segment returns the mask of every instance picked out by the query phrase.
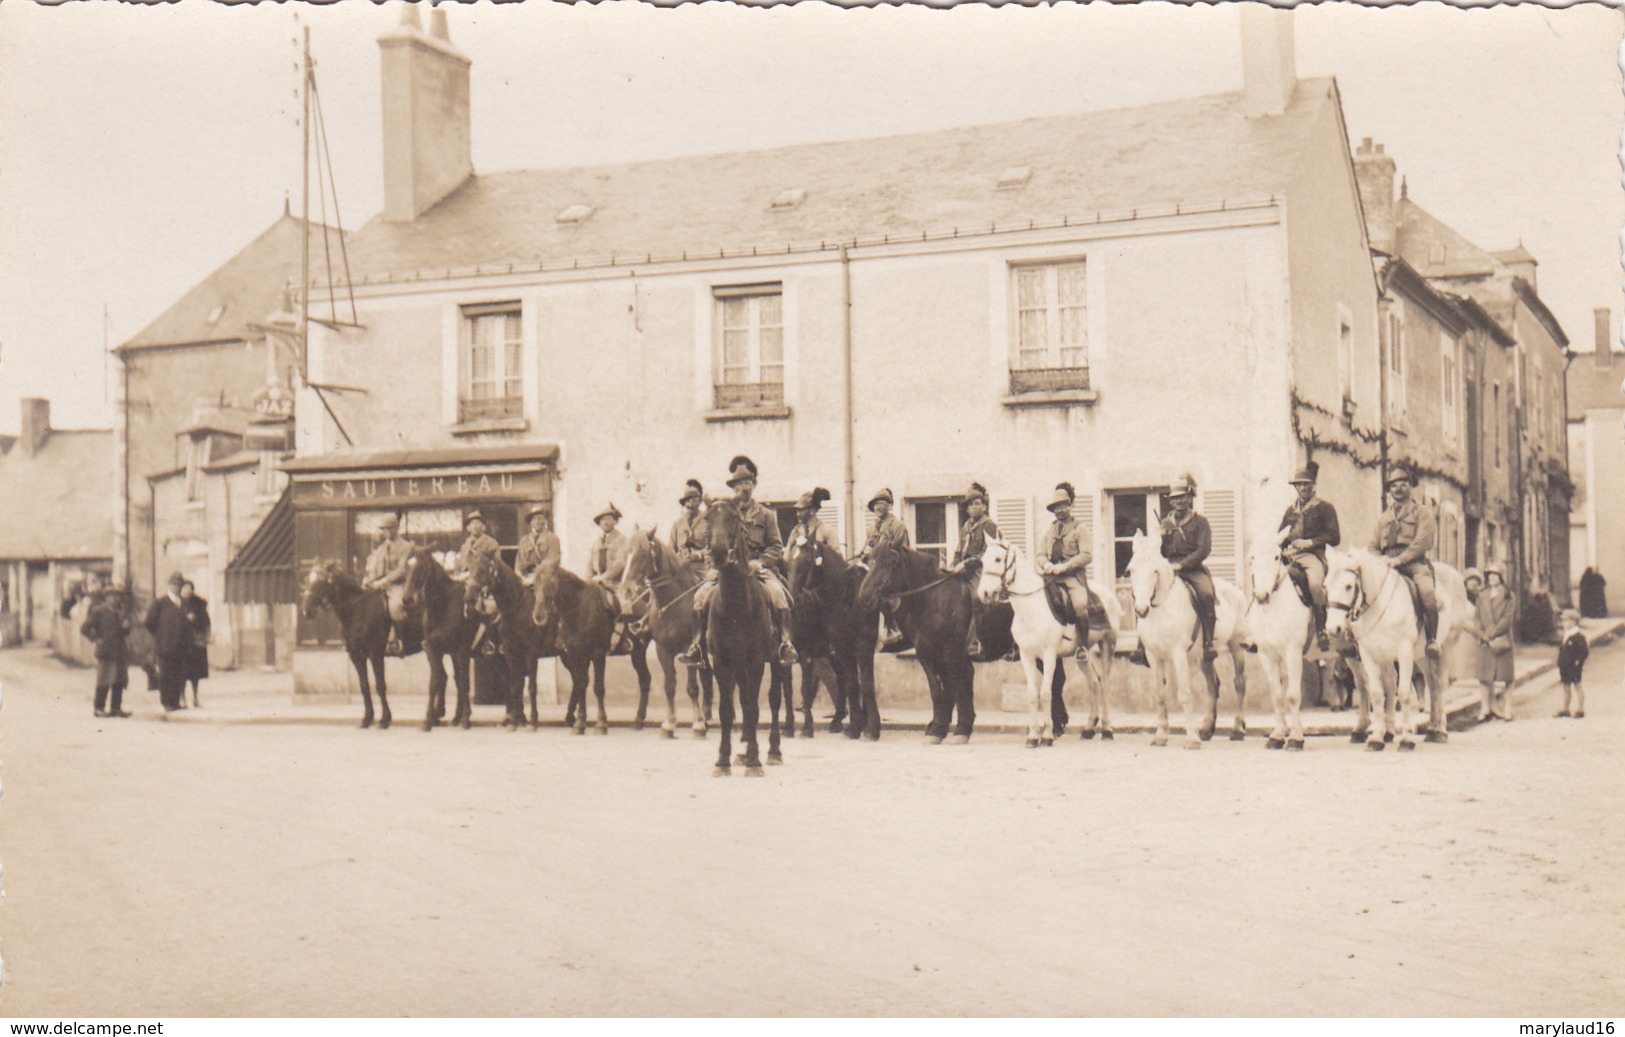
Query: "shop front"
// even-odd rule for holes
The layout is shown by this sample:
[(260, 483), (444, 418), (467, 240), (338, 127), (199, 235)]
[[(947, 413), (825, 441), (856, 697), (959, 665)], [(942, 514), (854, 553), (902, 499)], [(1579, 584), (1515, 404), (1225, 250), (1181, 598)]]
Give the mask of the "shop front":
[[(463, 517), (476, 508), (485, 520), (488, 534), (499, 543), (503, 560), (512, 565), (524, 527), (524, 511), (538, 503), (551, 513), (557, 447), (547, 443), (521, 446), (398, 453), (349, 454), (299, 458), (282, 466), (290, 475), (295, 573), (301, 587), (314, 566), (335, 561), (352, 576), (361, 577), (369, 554), (381, 540), (383, 519), (399, 514), (401, 535), (430, 551), (449, 569), (464, 538)], [(325, 610), (314, 618), (298, 616), (293, 668), (297, 695), (346, 696), (360, 690), (343, 650), (342, 632), (335, 616)], [(427, 664), (420, 657), (388, 660), (386, 675), (391, 689), (411, 695), (422, 695), (427, 689)]]

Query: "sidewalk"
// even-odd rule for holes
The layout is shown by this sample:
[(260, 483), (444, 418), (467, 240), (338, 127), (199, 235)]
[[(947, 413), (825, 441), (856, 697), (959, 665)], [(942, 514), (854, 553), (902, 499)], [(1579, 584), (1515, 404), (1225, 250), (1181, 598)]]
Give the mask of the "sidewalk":
[[(346, 703), (296, 703), (291, 674), (252, 670), (218, 671), (201, 688), (202, 707), (165, 715), (158, 707), (156, 692), (145, 692), (143, 676), (133, 674), (135, 688), (126, 692), (125, 705), (139, 720), (189, 724), (297, 724), (358, 725), (363, 709), (358, 695)], [(1514, 704), (1546, 689), (1543, 679), (1555, 672), (1555, 647), (1541, 645), (1521, 650), (1515, 666)], [(1482, 691), (1476, 681), (1457, 681), (1446, 690), (1445, 710), (1450, 728), (1460, 730), (1475, 725)], [(1307, 736), (1348, 736), (1356, 725), (1358, 711), (1307, 708), (1302, 712)], [(987, 733), (1025, 734), (1027, 723), (1025, 713), (978, 707), (976, 730)], [(421, 727), (427, 707), (427, 695), (399, 693), (390, 696), (393, 726)], [(929, 709), (882, 707), (882, 726), (886, 731), (923, 731), (932, 717)], [(1274, 718), (1268, 695), (1259, 687), (1249, 696), (1247, 716), (1248, 733), (1257, 738), (1273, 728)], [(1151, 733), (1157, 725), (1154, 712), (1113, 712), (1111, 725), (1117, 734)], [(1582, 626), (1594, 648), (1617, 638), (1625, 628), (1625, 618), (1585, 621)], [(631, 729), (636, 706), (612, 701), (606, 708), (613, 729)], [(478, 727), (500, 727), (504, 709), (498, 705), (474, 705), (473, 724)], [(650, 699), (646, 728), (658, 728), (664, 719), (665, 703), (657, 682)], [(16, 649), (6, 655), (52, 668), (62, 665), (41, 649)], [(827, 738), (831, 706), (822, 693), (813, 711), (818, 735)], [(562, 727), (565, 705), (541, 704), (542, 727)], [(685, 694), (679, 693), (676, 715), (684, 737), (693, 715)], [(1078, 701), (1069, 702), (1073, 732), (1087, 717), (1086, 708)], [(1221, 705), (1218, 739), (1227, 738), (1232, 718)], [(765, 688), (761, 705), (764, 723), (768, 716)], [(1176, 725), (1183, 721), (1177, 710), (1169, 718)], [(589, 716), (596, 718), (596, 704), (589, 700)]]

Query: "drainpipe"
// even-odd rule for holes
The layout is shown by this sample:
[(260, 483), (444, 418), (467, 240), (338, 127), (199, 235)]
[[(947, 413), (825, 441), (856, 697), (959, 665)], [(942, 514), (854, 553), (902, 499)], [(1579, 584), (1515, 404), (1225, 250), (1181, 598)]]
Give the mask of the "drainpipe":
[(842, 348), (844, 403), (844, 458), (845, 504), (844, 512), (845, 538), (849, 554), (857, 551), (856, 503), (852, 316), (852, 297), (849, 248), (843, 243), (840, 249), (843, 286), (843, 335)]

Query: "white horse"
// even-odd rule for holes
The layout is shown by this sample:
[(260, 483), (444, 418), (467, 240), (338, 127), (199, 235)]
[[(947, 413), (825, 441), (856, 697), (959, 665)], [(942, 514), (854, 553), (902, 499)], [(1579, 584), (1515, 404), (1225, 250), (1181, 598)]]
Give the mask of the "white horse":
[(1302, 682), (1305, 649), (1309, 639), (1312, 612), (1298, 596), (1280, 549), (1273, 541), (1262, 539), (1255, 542), (1248, 562), (1254, 601), (1247, 618), (1248, 636), (1257, 648), (1271, 695), (1277, 721), (1266, 742), (1266, 748), (1302, 751), (1305, 743), (1301, 712)]
[[(1366, 743), (1369, 750), (1380, 750), (1397, 735), (1401, 751), (1415, 749), (1412, 709), (1422, 712), (1412, 676), (1420, 673), (1426, 694), (1431, 697), (1430, 722), (1425, 736), (1430, 743), (1447, 741), (1442, 693), (1449, 680), (1442, 657), (1436, 664), (1426, 656), (1424, 631), (1405, 578), (1384, 558), (1364, 549), (1341, 550), (1328, 548), (1328, 631), (1334, 635), (1349, 630), (1359, 647), (1361, 660), (1360, 717), (1352, 740)], [(1439, 611), (1438, 635), (1441, 648), (1446, 650), (1465, 624), (1465, 588), (1459, 573), (1447, 564), (1433, 563)], [(1371, 689), (1381, 689), (1381, 708), (1372, 709)], [(1395, 727), (1396, 703), (1399, 711), (1399, 727)]]
[[(1167, 699), (1170, 688), (1177, 691), (1185, 706), (1185, 748), (1196, 749), (1212, 735), (1216, 726), (1219, 679), (1211, 661), (1200, 662), (1207, 697), (1205, 721), (1199, 727), (1196, 718), (1197, 703), (1191, 685), (1190, 652), (1201, 645), (1200, 626), (1191, 592), (1160, 552), (1160, 539), (1136, 531), (1128, 571), (1138, 623), (1137, 632), (1151, 667), (1158, 708), (1158, 726), (1152, 745), (1167, 745), (1169, 728)], [(1230, 738), (1235, 741), (1245, 739), (1245, 678), (1242, 642), (1246, 633), (1244, 620), (1245, 598), (1235, 584), (1215, 579), (1217, 618), (1214, 641), (1225, 646), (1233, 662), (1238, 703)]]
[[(1012, 636), (1018, 646), (1029, 693), (1030, 719), (1026, 745), (1030, 747), (1053, 744), (1051, 711), (1048, 692), (1062, 660), (1077, 649), (1076, 625), (1058, 623), (1049, 607), (1044, 592), (1044, 582), (1018, 545), (988, 536), (977, 589), (984, 604), (1008, 597), (1013, 609)], [(1089, 630), (1090, 652), (1085, 666), (1080, 667), (1091, 712), (1081, 736), (1089, 739), (1098, 731), (1105, 740), (1114, 737), (1109, 718), (1107, 686), (1122, 610), (1116, 598), (1091, 581), (1090, 588), (1105, 607), (1108, 622), (1104, 630)]]

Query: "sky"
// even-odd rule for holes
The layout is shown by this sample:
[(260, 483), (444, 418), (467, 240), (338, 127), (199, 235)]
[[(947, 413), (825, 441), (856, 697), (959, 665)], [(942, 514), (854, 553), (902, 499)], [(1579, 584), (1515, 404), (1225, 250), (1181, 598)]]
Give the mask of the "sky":
[[(195, 0), (153, 7), (89, 0), (57, 7), (0, 3), (0, 432), (16, 431), (20, 396), (50, 397), (55, 427), (108, 427), (111, 393), (104, 347), (129, 339), (279, 217), (287, 198), (298, 212), (301, 153), (298, 40), (308, 26), (345, 226), (354, 228), (382, 208), (378, 36), (398, 23), (399, 5), (216, 4)], [(1147, 103), (1240, 89), (1241, 62), (1235, 5), (1180, 7), (1167, 4), (841, 9), (813, 2), (764, 9), (712, 3), (669, 9), (620, 0), (574, 6), (535, 0), (522, 4), (448, 4), (452, 41), (472, 59), (473, 160), (477, 171), (594, 164), (882, 135)], [(1578, 350), (1591, 349), (1593, 307), (1621, 312), (1620, 41), (1625, 14), (1599, 5), (1464, 10), (1429, 3), (1380, 10), (1330, 3), (1294, 14), (1299, 76), (1337, 76), (1352, 142), (1369, 135), (1387, 146), (1415, 201), (1488, 250), (1523, 244), (1539, 259), (1539, 290)]]

